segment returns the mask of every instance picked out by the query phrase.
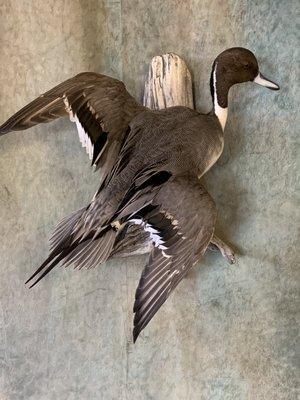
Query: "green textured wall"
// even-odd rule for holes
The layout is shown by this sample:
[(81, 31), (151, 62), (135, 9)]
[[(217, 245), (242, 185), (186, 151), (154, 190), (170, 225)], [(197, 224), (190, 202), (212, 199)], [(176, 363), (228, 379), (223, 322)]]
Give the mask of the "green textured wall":
[(169, 51), (176, 52), (186, 60), (193, 73), (197, 107), (206, 112), (210, 109), (209, 74), (214, 57), (225, 48), (237, 45), (248, 47), (257, 54), (263, 73), (281, 85), (281, 92), (272, 92), (251, 84), (240, 85), (232, 90), (224, 153), (218, 163), (205, 177), (206, 184), (217, 203), (219, 211), (218, 231), (239, 250), (238, 263), (230, 267), (217, 254), (208, 254), (182, 283), (142, 335), (134, 347), (131, 341), (133, 295), (146, 257), (110, 262), (94, 271), (78, 271), (57, 269), (30, 292), (24, 285), (26, 279), (47, 254), (49, 233), (61, 217), (86, 203), (97, 189), (98, 175), (91, 172), (85, 152), (81, 149), (73, 126), (64, 120), (0, 138), (0, 215), (2, 239), (0, 243), (1, 266), (0, 303), (0, 400), (88, 400), (92, 399), (179, 400), (293, 400), (298, 398), (297, 381), (299, 360), (296, 356), (299, 277), (297, 266), (296, 231), (297, 212), (295, 190), (297, 174), (296, 165), (296, 103), (299, 84), (299, 58), (296, 22), (297, 1), (188, 0), (184, 1), (112, 0), (34, 0), (1, 0), (0, 5), (0, 122), (4, 120), (28, 101), (55, 84), (83, 70), (106, 73), (123, 79), (132, 93), (140, 99), (148, 61), (154, 55)]

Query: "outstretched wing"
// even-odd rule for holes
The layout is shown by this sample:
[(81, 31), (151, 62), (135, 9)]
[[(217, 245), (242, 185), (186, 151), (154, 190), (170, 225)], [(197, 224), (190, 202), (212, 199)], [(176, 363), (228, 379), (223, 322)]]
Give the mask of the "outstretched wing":
[(129, 124), (132, 119), (146, 108), (140, 105), (127, 91), (124, 84), (120, 81), (107, 76), (89, 72), (85, 72), (65, 81), (37, 98), (8, 119), (0, 128), (0, 136), (11, 131), (24, 130), (41, 123), (47, 123), (60, 117), (69, 115), (70, 119), (76, 124), (80, 141), (85, 148), (93, 164), (102, 167), (104, 177), (114, 163), (118, 154), (122, 140), (128, 129)]
[(137, 289), (134, 307), (134, 324), (133, 337), (135, 342), (140, 333), (146, 326), (188, 271), (199, 259), (204, 253), (213, 235), (216, 216), (216, 210), (213, 200), (196, 178), (182, 177), (166, 182), (152, 202), (152, 204), (139, 213), (140, 219), (136, 218), (135, 223), (140, 223), (152, 238), (155, 246), (150, 256), (148, 264), (144, 269)]

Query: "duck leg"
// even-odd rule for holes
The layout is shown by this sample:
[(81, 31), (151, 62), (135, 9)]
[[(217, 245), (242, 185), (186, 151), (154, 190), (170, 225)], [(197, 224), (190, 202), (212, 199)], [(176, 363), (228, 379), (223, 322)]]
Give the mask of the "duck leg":
[(230, 246), (225, 243), (225, 242), (215, 235), (212, 238), (208, 247), (209, 250), (216, 251), (220, 251), (223, 257), (227, 259), (227, 260), (230, 264), (234, 264), (236, 260), (234, 252)]

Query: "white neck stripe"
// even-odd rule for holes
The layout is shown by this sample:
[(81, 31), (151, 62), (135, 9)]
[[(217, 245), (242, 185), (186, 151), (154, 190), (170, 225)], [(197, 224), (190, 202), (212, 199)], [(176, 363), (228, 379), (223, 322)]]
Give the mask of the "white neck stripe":
[(228, 108), (227, 107), (225, 108), (221, 107), (218, 103), (217, 92), (217, 82), (216, 75), (217, 63), (215, 63), (215, 65), (213, 73), (213, 86), (214, 90), (213, 99), (214, 111), (216, 115), (218, 118), (224, 132), (224, 129), (226, 124), (228, 112)]

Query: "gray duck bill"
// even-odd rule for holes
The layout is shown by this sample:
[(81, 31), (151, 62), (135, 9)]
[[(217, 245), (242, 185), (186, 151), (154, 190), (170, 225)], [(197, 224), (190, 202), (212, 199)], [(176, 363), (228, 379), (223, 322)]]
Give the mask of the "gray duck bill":
[(279, 85), (278, 85), (274, 82), (270, 80), (265, 77), (259, 72), (257, 76), (254, 78), (253, 82), (254, 82), (269, 89), (274, 90), (278, 90), (280, 89)]

